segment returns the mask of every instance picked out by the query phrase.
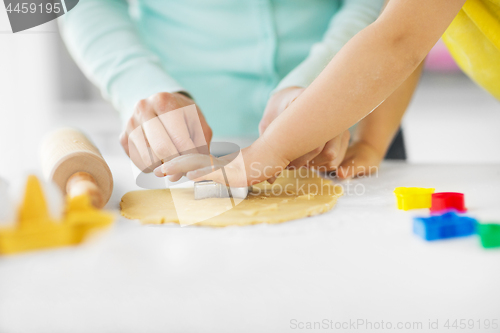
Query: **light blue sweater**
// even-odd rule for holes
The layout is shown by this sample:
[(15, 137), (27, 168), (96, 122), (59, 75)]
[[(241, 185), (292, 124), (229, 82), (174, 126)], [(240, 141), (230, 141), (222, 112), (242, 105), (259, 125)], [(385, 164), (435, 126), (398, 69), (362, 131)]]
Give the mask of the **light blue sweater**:
[(121, 113), (124, 119), (128, 119), (138, 101), (158, 92), (186, 91), (193, 96), (217, 136), (255, 136), (258, 132), (257, 127), (272, 90), (293, 86), (307, 87), (348, 40), (375, 20), (380, 12), (385, 0), (134, 0), (81, 0), (75, 8), (60, 19), (62, 35), (71, 53), (85, 73), (101, 90), (104, 97), (110, 100)]

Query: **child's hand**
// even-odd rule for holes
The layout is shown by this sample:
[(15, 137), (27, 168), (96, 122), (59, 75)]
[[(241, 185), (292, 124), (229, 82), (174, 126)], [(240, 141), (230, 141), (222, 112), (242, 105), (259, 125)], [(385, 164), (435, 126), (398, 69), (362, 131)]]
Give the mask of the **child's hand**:
[(124, 131), (120, 137), (120, 142), (128, 155), (137, 167), (144, 172), (151, 172), (156, 166), (177, 156), (192, 153), (208, 153), (208, 149), (212, 136), (212, 132), (204, 117), (192, 99), (181, 93), (164, 93), (156, 94), (146, 99), (139, 101), (132, 116), (128, 122)]
[(384, 153), (379, 152), (372, 146), (370, 144), (363, 141), (356, 141), (348, 148), (344, 159), (337, 170), (337, 176), (342, 179), (351, 178), (361, 176), (367, 176), (377, 172), (380, 163), (384, 157)]
[[(234, 187), (242, 187), (259, 183), (268, 179), (273, 178), (283, 171), (289, 162), (283, 158), (261, 139), (258, 139), (255, 143), (237, 153), (232, 154), (217, 158), (210, 155), (200, 154), (189, 154), (177, 157), (161, 165), (154, 170), (154, 174), (159, 177), (168, 176), (173, 176), (178, 179), (181, 175), (186, 175), (189, 179), (197, 181), (206, 180), (211, 180)], [(171, 182), (177, 180), (170, 177)]]
[[(296, 159), (290, 163), (289, 167), (293, 167), (298, 168), (304, 166), (308, 166), (317, 168), (323, 171), (329, 171), (336, 170), (339, 165), (342, 161), (346, 152), (349, 143), (350, 135), (349, 131), (345, 131), (340, 135), (329, 141), (322, 146)], [(298, 87), (291, 87), (282, 90), (273, 95), (270, 99), (267, 105), (262, 119), (259, 125), (259, 132), (262, 135), (271, 123), (306, 89)]]

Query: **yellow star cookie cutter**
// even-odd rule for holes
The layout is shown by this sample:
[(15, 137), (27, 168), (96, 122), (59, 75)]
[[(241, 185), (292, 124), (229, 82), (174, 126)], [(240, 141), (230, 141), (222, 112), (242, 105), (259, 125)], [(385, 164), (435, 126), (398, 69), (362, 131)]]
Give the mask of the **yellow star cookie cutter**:
[(39, 181), (35, 175), (28, 176), (24, 198), (19, 208), (17, 219), (12, 226), (0, 228), (0, 254), (11, 254), (28, 251), (80, 244), (87, 235), (96, 230), (109, 226), (114, 219), (113, 214), (101, 211), (93, 207), (88, 196), (84, 195), (68, 199), (65, 211), (61, 220), (56, 220), (50, 216), (45, 198)]

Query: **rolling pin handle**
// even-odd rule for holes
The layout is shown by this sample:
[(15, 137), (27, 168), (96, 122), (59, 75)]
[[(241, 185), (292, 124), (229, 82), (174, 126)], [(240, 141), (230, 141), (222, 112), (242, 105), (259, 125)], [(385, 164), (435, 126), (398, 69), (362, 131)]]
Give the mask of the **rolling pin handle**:
[(99, 209), (103, 208), (106, 203), (94, 177), (88, 173), (84, 172), (77, 172), (71, 176), (68, 180), (66, 187), (66, 191), (67, 195), (71, 198), (81, 195), (88, 195), (90, 199), (93, 206)]
[(55, 183), (60, 188), (63, 193), (71, 198), (79, 195), (86, 194), (90, 196), (91, 202), (96, 208), (102, 208), (107, 203), (111, 196), (113, 188), (113, 178), (109, 167), (97, 148), (93, 144), (85, 135), (76, 129), (68, 128), (63, 128), (48, 134), (43, 141), (41, 149), (42, 165), (43, 172), (46, 179)]

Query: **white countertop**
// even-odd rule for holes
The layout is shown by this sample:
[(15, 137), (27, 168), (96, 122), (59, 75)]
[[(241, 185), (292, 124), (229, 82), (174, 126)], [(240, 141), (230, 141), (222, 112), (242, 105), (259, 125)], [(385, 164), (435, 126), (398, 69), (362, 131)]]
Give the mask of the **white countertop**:
[[(333, 210), (323, 215), (280, 224), (215, 229), (198, 227), (146, 226), (120, 218), (110, 232), (80, 246), (0, 258), (0, 332), (277, 332), (298, 331), (299, 323), (314, 322), (337, 325), (370, 321), (372, 325), (413, 325), (421, 321), (424, 333), (431, 321), (439, 320), (439, 331), (496, 332), (500, 330), (484, 330), (485, 319), (500, 322), (500, 250), (482, 250), (477, 236), (427, 243), (411, 233), (411, 216), (427, 212), (405, 212), (396, 210), (393, 189), (398, 186), (435, 187), (437, 191), (459, 191), (465, 193), (470, 215), (490, 221), (500, 221), (500, 166), (422, 166), (399, 163), (384, 163), (378, 177), (342, 183), (347, 193)], [(120, 197), (135, 186), (122, 157), (109, 161), (115, 177), (115, 192), (109, 207), (116, 208)], [(463, 330), (443, 327), (447, 320), (474, 320), (474, 329)], [(365, 332), (365, 324), (342, 331)]]

